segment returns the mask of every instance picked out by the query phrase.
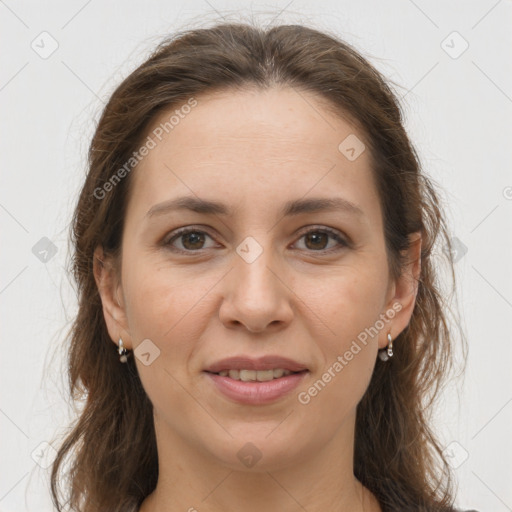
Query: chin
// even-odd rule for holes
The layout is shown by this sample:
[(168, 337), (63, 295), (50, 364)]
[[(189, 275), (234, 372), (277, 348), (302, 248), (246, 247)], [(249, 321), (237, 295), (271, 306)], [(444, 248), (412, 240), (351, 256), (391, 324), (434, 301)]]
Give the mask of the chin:
[(298, 464), (304, 457), (304, 451), (308, 449), (300, 445), (294, 440), (295, 436), (289, 432), (283, 431), (278, 434), (274, 423), (275, 432), (269, 429), (255, 431), (248, 428), (242, 429), (230, 439), (222, 443), (222, 446), (211, 447), (211, 453), (221, 464), (234, 471), (243, 471), (261, 473), (280, 470)]

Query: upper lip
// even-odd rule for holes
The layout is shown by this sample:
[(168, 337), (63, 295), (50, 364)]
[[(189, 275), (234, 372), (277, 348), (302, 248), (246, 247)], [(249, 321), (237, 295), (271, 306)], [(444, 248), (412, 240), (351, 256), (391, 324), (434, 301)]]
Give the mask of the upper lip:
[(235, 369), (240, 370), (245, 369), (258, 371), (259, 370), (282, 369), (294, 372), (299, 372), (304, 370), (308, 370), (307, 366), (291, 359), (278, 356), (265, 356), (257, 358), (253, 358), (246, 356), (235, 356), (218, 361), (208, 366), (204, 371), (215, 373), (222, 371)]

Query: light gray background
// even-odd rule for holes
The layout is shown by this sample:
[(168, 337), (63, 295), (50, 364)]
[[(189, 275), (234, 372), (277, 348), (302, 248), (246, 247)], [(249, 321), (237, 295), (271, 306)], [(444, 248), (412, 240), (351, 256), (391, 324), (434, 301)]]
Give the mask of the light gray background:
[[(461, 320), (470, 347), (466, 379), (452, 382), (444, 392), (435, 417), (436, 426), (452, 459), (459, 485), (457, 506), (487, 512), (512, 511), (512, 387), (511, 383), (512, 317), (512, 179), (511, 166), (512, 61), (511, 0), (457, 1), (282, 1), (278, 2), (204, 1), (102, 2), (98, 0), (23, 2), (0, 0), (1, 67), (0, 72), (1, 135), (0, 200), (1, 244), (0, 305), (1, 309), (0, 482), (0, 511), (50, 511), (47, 464), (53, 450), (47, 444), (59, 429), (63, 432), (71, 415), (65, 401), (66, 378), (58, 351), (77, 308), (73, 288), (65, 275), (68, 259), (68, 225), (84, 172), (87, 146), (102, 106), (115, 86), (146, 57), (155, 44), (168, 33), (191, 24), (204, 25), (224, 15), (230, 20), (255, 18), (260, 21), (302, 22), (334, 30), (368, 57), (383, 73), (401, 85), (407, 127), (427, 172), (442, 186), (451, 224), (462, 256), (455, 266), (459, 280)], [(38, 245), (39, 257), (31, 249), (46, 236), (58, 250), (53, 257)], [(59, 44), (55, 52), (47, 56), (53, 44)]]

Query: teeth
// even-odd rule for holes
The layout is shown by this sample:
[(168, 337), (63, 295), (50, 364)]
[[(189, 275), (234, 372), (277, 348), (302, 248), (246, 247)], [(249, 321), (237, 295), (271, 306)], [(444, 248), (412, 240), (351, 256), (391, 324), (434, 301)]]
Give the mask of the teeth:
[(286, 370), (287, 374), (292, 373), (287, 370), (279, 369), (274, 369), (273, 372), (273, 377), (275, 378), (279, 378), (283, 376)]
[[(256, 381), (257, 379), (257, 373), (261, 373), (254, 370), (240, 370), (239, 373), (239, 380), (247, 382), (248, 381)], [(230, 377), (233, 378), (235, 377), (231, 377), (231, 370), (230, 372)]]
[(228, 376), (232, 379), (247, 382), (255, 381), (262, 382), (280, 378), (289, 375), (293, 372), (283, 369), (279, 369), (261, 370), (259, 371), (242, 369), (242, 370), (234, 370), (225, 370), (218, 373), (221, 376)]
[(261, 382), (273, 380), (274, 378), (273, 373), (274, 373), (272, 369), (268, 370), (262, 371), (257, 371), (256, 374), (256, 380)]
[(228, 374), (231, 379), (239, 380), (239, 375), (240, 371), (238, 370), (229, 370)]

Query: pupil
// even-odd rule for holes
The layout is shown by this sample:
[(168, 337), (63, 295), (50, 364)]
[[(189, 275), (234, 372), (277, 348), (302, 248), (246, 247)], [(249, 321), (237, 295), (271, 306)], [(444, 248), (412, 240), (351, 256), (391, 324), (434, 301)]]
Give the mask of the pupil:
[[(203, 235), (196, 232), (191, 232), (193, 233), (188, 233), (184, 235), (184, 241), (183, 245), (187, 248), (189, 249), (198, 248), (195, 244), (197, 243), (201, 244), (201, 242), (204, 242), (204, 237)], [(191, 240), (192, 238), (192, 244), (190, 244), (184, 243), (188, 240)], [(192, 245), (192, 247), (189, 246)], [(188, 245), (189, 247), (186, 246)]]
[[(328, 236), (324, 233), (313, 233), (315, 234), (311, 234), (307, 235), (307, 241), (313, 239), (313, 244), (315, 244), (315, 238), (317, 243), (319, 238), (321, 242), (325, 242), (327, 237)], [(320, 244), (323, 246), (321, 247), (313, 247), (318, 249), (319, 248), (321, 249), (325, 248), (325, 244)]]

